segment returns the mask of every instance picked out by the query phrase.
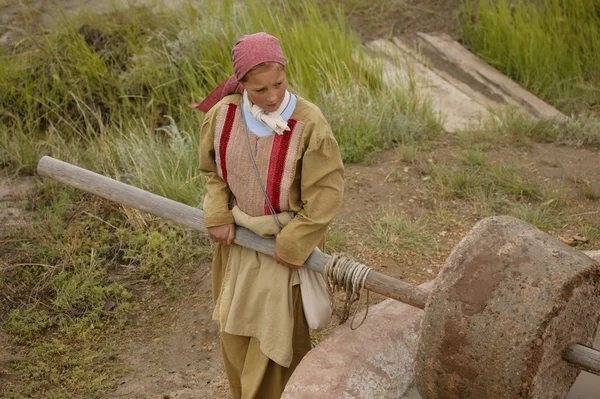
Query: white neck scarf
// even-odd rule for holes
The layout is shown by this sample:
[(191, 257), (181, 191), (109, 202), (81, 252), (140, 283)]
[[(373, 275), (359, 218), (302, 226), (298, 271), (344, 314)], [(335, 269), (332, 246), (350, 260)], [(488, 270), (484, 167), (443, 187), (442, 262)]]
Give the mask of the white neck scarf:
[(286, 121), (281, 117), (281, 113), (286, 109), (291, 97), (290, 93), (286, 90), (283, 101), (278, 109), (273, 112), (266, 112), (261, 108), (251, 102), (246, 90), (243, 93), (243, 98), (245, 106), (249, 109), (255, 119), (263, 123), (268, 128), (281, 136), (289, 127)]

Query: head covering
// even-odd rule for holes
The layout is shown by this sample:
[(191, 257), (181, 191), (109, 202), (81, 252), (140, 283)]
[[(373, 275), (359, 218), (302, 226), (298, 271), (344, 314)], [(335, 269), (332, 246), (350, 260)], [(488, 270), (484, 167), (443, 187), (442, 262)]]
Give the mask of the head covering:
[(234, 75), (229, 78), (218, 86), (199, 104), (192, 103), (192, 107), (206, 113), (218, 102), (227, 95), (243, 92), (243, 88), (240, 84), (240, 82), (246, 74), (258, 65), (267, 62), (275, 62), (285, 66), (286, 64), (286, 59), (280, 46), (279, 40), (275, 37), (263, 32), (243, 36), (236, 43), (232, 50), (232, 59), (234, 70)]

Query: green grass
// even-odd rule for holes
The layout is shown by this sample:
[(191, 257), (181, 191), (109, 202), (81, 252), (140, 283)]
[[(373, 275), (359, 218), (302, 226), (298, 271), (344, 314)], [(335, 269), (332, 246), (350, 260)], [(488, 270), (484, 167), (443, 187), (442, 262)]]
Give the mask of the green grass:
[(488, 162), (485, 156), (482, 152), (475, 150), (468, 150), (463, 151), (458, 158), (465, 166), (470, 167), (476, 167), (485, 165)]
[(408, 251), (419, 254), (425, 253), (429, 251), (434, 243), (432, 236), (427, 226), (427, 220), (423, 218), (412, 218), (401, 214), (390, 208), (387, 209), (383, 208), (377, 215), (367, 221), (372, 236), (378, 244), (379, 247), (401, 253)]
[(545, 202), (543, 203), (522, 203), (516, 204), (510, 209), (508, 213), (513, 216), (529, 223), (544, 231), (554, 230), (560, 227), (565, 219), (561, 213), (561, 212), (556, 209), (552, 202)]
[(457, 137), (461, 145), (472, 150), (487, 151), (495, 145), (530, 146), (532, 142), (547, 143), (551, 142), (572, 147), (587, 147), (596, 148), (600, 147), (600, 118), (589, 114), (575, 115), (568, 118), (537, 118), (520, 111), (514, 107), (507, 107), (501, 110), (493, 111), (490, 116), (483, 119), (464, 130), (458, 133)]
[(403, 162), (408, 163), (414, 163), (417, 159), (418, 156), (422, 149), (418, 145), (412, 144), (400, 144), (397, 148), (398, 159)]
[(457, 198), (465, 201), (473, 207), (473, 213), (476, 218), (481, 218), (494, 215), (509, 214), (526, 221), (535, 226), (546, 231), (555, 230), (570, 220), (567, 212), (572, 203), (570, 190), (566, 189), (559, 181), (548, 181), (541, 188), (533, 181), (526, 177), (523, 172), (510, 163), (496, 163), (487, 161), (482, 153), (471, 150), (465, 150), (456, 156), (457, 160), (461, 162), (461, 166), (450, 164), (432, 164), (426, 170), (430, 175), (434, 189), (449, 199)]
[[(54, 153), (54, 148), (38, 144), (52, 131), (64, 138), (77, 138), (92, 146), (99, 136), (127, 132), (131, 124), (142, 125), (146, 135), (155, 135), (161, 127), (173, 125), (196, 136), (202, 116), (189, 109), (189, 102), (201, 99), (220, 82), (231, 74), (230, 49), (241, 34), (263, 30), (279, 37), (289, 60), (287, 71), (291, 89), (320, 105), (331, 122), (347, 161), (358, 161), (398, 141), (422, 137), (440, 130), (429, 106), (417, 97), (413, 88), (389, 88), (382, 83), (381, 66), (374, 62), (366, 63), (358, 38), (348, 30), (342, 10), (336, 6), (324, 7), (313, 1), (297, 3), (254, 0), (236, 6), (230, 1), (207, 0), (196, 5), (186, 4), (175, 11), (164, 8), (152, 13), (147, 8), (133, 8), (126, 12), (114, 12), (103, 17), (88, 15), (62, 21), (62, 26), (43, 36), (26, 35), (12, 56), (2, 57), (0, 64), (0, 91), (6, 94), (0, 102), (0, 163), (32, 173), (36, 156), (42, 153)], [(346, 104), (349, 89), (352, 103)]]
[(429, 103), (419, 101), (415, 91), (402, 92), (388, 89), (378, 93), (353, 83), (347, 83), (331, 92), (323, 91), (319, 102), (324, 113), (328, 119), (339, 143), (343, 159), (347, 162), (358, 162), (367, 161), (377, 152), (397, 144), (413, 145), (429, 137), (435, 137), (441, 130), (439, 122), (433, 112)]
[(14, 399), (23, 398), (84, 398), (102, 397), (113, 380), (127, 371), (123, 365), (113, 361), (117, 357), (110, 353), (111, 342), (103, 338), (95, 342), (74, 337), (70, 340), (50, 339), (35, 346), (29, 354), (27, 361), (16, 363), (15, 369), (20, 372), (22, 379), (21, 384), (5, 392), (6, 398)]
[(2, 263), (7, 265), (0, 277), (0, 289), (7, 294), (0, 303), (0, 310), (8, 312), (8, 317), (0, 319), (4, 328), (17, 342), (30, 348), (30, 354), (13, 366), (20, 372), (18, 380), (10, 386), (11, 397), (92, 397), (110, 385), (110, 377), (123, 368), (105, 355), (106, 340), (123, 329), (127, 325), (133, 303), (137, 300), (129, 290), (115, 280), (115, 276), (135, 276), (150, 283), (154, 282), (168, 293), (177, 294), (177, 286), (173, 284), (178, 275), (187, 272), (195, 265), (210, 258), (211, 245), (205, 236), (145, 215), (138, 214), (136, 219), (116, 205), (90, 197), (75, 190), (62, 187), (55, 183), (47, 183), (30, 203), (34, 218), (26, 228), (11, 233), (7, 250), (2, 256)]
[(533, 182), (522, 176), (514, 165), (508, 164), (488, 164), (483, 166), (473, 165), (465, 167), (449, 167), (445, 165), (431, 164), (428, 170), (433, 182), (441, 188), (446, 195), (466, 199), (470, 198), (482, 193), (487, 197), (506, 197), (512, 200), (527, 199), (539, 199), (540, 191)]
[(325, 252), (330, 253), (340, 253), (344, 251), (348, 248), (348, 236), (342, 231), (329, 229), (326, 234), (326, 239)]
[(492, 0), (465, 0), (463, 8), (463, 16), (461, 25), (463, 42), (486, 61), (512, 78), (534, 94), (569, 114), (573, 111), (584, 109), (598, 109), (600, 102), (600, 15), (597, 11), (599, 5), (597, 0), (550, 0), (528, 1)]

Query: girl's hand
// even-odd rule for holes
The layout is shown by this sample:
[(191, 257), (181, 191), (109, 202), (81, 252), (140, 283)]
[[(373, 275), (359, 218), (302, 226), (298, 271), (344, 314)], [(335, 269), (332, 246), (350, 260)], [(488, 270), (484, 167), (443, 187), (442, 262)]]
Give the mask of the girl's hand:
[(274, 259), (276, 262), (276, 263), (289, 268), (292, 269), (298, 269), (302, 267), (302, 265), (296, 265), (288, 263), (283, 260), (275, 253), (274, 255)]
[(235, 229), (234, 224), (227, 224), (225, 225), (217, 226), (208, 228), (208, 233), (211, 239), (221, 245), (228, 246), (232, 243), (235, 237)]

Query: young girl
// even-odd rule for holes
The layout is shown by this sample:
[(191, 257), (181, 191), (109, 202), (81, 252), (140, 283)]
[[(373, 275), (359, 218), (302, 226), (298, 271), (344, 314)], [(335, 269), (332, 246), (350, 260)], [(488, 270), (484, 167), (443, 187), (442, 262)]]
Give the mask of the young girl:
[[(235, 75), (217, 87), (197, 108), (207, 113), (202, 127), (200, 147), (200, 170), (208, 179), (204, 202), (205, 222), (211, 238), (218, 243), (213, 262), (213, 297), (215, 305), (213, 317), (219, 325), (223, 356), (232, 398), (279, 398), (292, 372), (311, 347), (308, 327), (303, 313), (298, 272), (314, 248), (323, 243), (327, 226), (341, 206), (344, 180), (342, 161), (338, 145), (327, 122), (318, 107), (287, 90), (286, 60), (277, 39), (263, 32), (244, 36), (233, 46), (232, 57)], [(276, 236), (275, 253), (273, 257), (233, 244), (235, 224), (246, 227), (262, 236)]]

